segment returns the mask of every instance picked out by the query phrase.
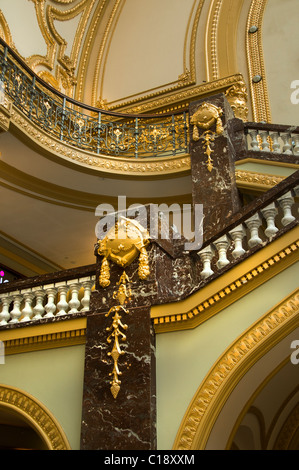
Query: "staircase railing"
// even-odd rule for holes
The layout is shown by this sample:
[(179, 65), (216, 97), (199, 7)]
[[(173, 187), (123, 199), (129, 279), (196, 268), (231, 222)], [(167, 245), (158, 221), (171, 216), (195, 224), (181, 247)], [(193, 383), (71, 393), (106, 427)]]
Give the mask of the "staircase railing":
[(38, 320), (47, 319), (63, 316), (72, 317), (78, 314), (83, 314), (89, 310), (90, 295), (95, 282), (95, 277), (96, 265), (87, 266), (34, 277), (9, 283), (3, 284), (0, 288), (0, 327), (7, 327), (10, 325), (34, 323)]
[(12, 100), (14, 106), (18, 109), (31, 121), (48, 134), (65, 143), (93, 153), (118, 157), (149, 158), (160, 156), (174, 156), (188, 152), (188, 122), (186, 110), (181, 110), (176, 112), (159, 114), (124, 114), (100, 109), (81, 103), (74, 99), (65, 95), (49, 85), (30, 69), (20, 57), (0, 38), (0, 91)]
[(252, 254), (256, 250), (263, 247), (299, 223), (298, 215), (299, 177), (299, 169), (291, 175), (261, 196), (257, 198), (229, 219), (227, 226), (219, 229), (219, 231), (216, 235), (205, 241), (201, 249), (198, 253), (200, 260), (201, 277), (203, 281), (218, 274), (223, 268), (227, 268), (239, 261)]

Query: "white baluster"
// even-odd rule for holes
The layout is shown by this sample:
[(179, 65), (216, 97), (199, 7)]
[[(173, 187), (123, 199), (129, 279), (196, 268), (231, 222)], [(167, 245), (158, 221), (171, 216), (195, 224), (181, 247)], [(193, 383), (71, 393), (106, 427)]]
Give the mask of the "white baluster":
[(254, 151), (260, 151), (259, 144), (257, 138), (257, 131), (252, 129), (250, 131), (249, 129), (249, 134), (251, 137), (251, 149)]
[(248, 242), (249, 247), (251, 248), (259, 244), (263, 243), (261, 239), (259, 237), (258, 231), (261, 224), (262, 223), (259, 214), (255, 214), (247, 220), (245, 222), (250, 231), (250, 238)]
[(291, 208), (294, 203), (294, 199), (292, 196), (291, 192), (289, 192), (284, 195), (278, 199), (279, 204), (282, 208), (283, 209), (284, 215), (281, 221), (284, 226), (285, 226), (294, 221), (296, 219), (295, 218), (292, 214)]
[(273, 152), (276, 153), (281, 153), (281, 147), (278, 139), (279, 137), (279, 136), (278, 132), (272, 132), (270, 135), (270, 136), (272, 140), (272, 144)]
[(35, 307), (33, 309), (33, 319), (34, 321), (39, 320), (43, 317), (45, 310), (43, 304), (46, 293), (44, 290), (40, 289), (37, 289), (33, 292), (35, 293), (36, 303)]
[(288, 133), (281, 133), (280, 135), (282, 139), (284, 144), (283, 147), (283, 153), (286, 154), (292, 154), (292, 146), (290, 142), (291, 138), (290, 134)]
[(261, 210), (262, 213), (265, 219), (266, 219), (267, 227), (265, 230), (265, 233), (268, 238), (270, 238), (274, 236), (278, 230), (278, 229), (275, 225), (275, 218), (278, 212), (276, 207), (274, 203), (271, 203), (270, 205)]
[(220, 269), (224, 267), (229, 264), (229, 262), (226, 255), (228, 247), (229, 247), (229, 242), (228, 238), (225, 234), (224, 236), (215, 241), (214, 244), (216, 246), (218, 253), (218, 260), (216, 264), (219, 270)]
[(54, 312), (56, 311), (55, 296), (56, 298), (57, 289), (53, 287), (45, 287), (45, 289), (47, 296), (47, 304), (45, 305), (46, 315), (45, 314), (44, 318), (50, 318), (54, 317)]
[(262, 151), (270, 152), (270, 148), (268, 139), (269, 135), (268, 131), (260, 131), (260, 133), (259, 134), (262, 140), (262, 144), (261, 142), (262, 147)]
[(81, 312), (84, 312), (89, 310), (90, 298), (91, 293), (91, 289), (93, 285), (93, 281), (89, 280), (90, 281), (84, 281), (82, 284), (82, 285), (84, 289), (84, 295), (81, 301), (81, 303), (83, 306)]
[(12, 294), (13, 308), (10, 313), (10, 315), (11, 319), (9, 323), (18, 323), (22, 313), (21, 312), (20, 307), (23, 297), (18, 293), (16, 294)]
[(24, 292), (23, 295), (25, 303), (25, 305), (23, 309), (22, 310), (22, 317), (20, 321), (20, 322), (24, 322), (31, 321), (32, 315), (33, 315), (32, 302), (34, 298), (34, 295), (30, 289), (30, 292)]
[(78, 309), (80, 305), (80, 302), (78, 298), (80, 287), (81, 287), (80, 284), (76, 283), (70, 285), (71, 298), (69, 302), (70, 309), (69, 314), (73, 314), (78, 313)]
[(242, 241), (246, 233), (244, 228), (243, 225), (239, 225), (230, 231), (229, 233), (234, 243), (234, 250), (232, 251), (232, 255), (235, 259), (241, 257), (245, 252), (245, 251), (242, 246)]
[(69, 289), (67, 285), (65, 283), (64, 285), (60, 285), (58, 288), (58, 292), (60, 297), (59, 301), (57, 304), (58, 311), (57, 316), (66, 315), (69, 308), (69, 305), (66, 299), (67, 298), (67, 294)]
[(203, 264), (203, 269), (201, 272), (201, 277), (206, 278), (214, 274), (213, 270), (211, 268), (211, 262), (213, 258), (215, 253), (212, 247), (211, 246), (207, 246), (207, 247), (203, 249), (199, 252), (198, 253)]
[(8, 294), (6, 294), (1, 297), (2, 306), (2, 310), (0, 313), (0, 325), (7, 325), (8, 321), (10, 318), (9, 307), (12, 299), (11, 298)]
[(295, 156), (299, 156), (299, 134), (294, 134), (293, 139), (294, 143), (293, 152)]

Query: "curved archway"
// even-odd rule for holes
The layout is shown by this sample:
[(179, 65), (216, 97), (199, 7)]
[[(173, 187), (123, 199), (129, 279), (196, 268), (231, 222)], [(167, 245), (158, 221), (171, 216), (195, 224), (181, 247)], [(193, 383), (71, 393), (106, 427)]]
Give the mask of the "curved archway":
[(292, 333), (298, 324), (299, 298), (299, 290), (297, 290), (270, 311), (260, 320), (254, 324), (247, 330), (227, 349), (210, 371), (196, 392), (185, 414), (175, 440), (173, 448), (180, 450), (195, 450), (206, 449), (211, 434), (227, 400), (241, 382), (245, 375), (262, 359)]
[(0, 385), (0, 416), (1, 414), (1, 410), (8, 416), (13, 417), (13, 419), (23, 423), (29, 428), (34, 431), (38, 438), (41, 446), (47, 450), (70, 450), (70, 446), (63, 430), (56, 420), (45, 406), (41, 404), (38, 400), (27, 393), (16, 388), (5, 385)]

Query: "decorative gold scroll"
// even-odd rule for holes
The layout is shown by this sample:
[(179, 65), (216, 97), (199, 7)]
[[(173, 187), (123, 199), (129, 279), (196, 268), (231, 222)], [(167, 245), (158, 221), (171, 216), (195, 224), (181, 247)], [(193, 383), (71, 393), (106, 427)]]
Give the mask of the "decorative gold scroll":
[(208, 130), (203, 133), (204, 138), (204, 142), (203, 147), (206, 147), (205, 153), (208, 157), (208, 160), (206, 161), (207, 165), (207, 169), (211, 172), (213, 168), (213, 161), (211, 157), (211, 153), (215, 152), (212, 150), (210, 145), (213, 140), (214, 142), (214, 134), (210, 131)]
[[(139, 256), (139, 262), (138, 275), (140, 279), (144, 280), (148, 277), (150, 273), (146, 248), (150, 240), (148, 232), (136, 221), (124, 217), (120, 217), (115, 226), (111, 229), (103, 240), (99, 242), (98, 254), (103, 256), (99, 281), (100, 285), (104, 288), (110, 286), (110, 275), (109, 260), (124, 268), (130, 264)], [(112, 350), (107, 354), (113, 359), (113, 371), (108, 375), (112, 376), (111, 384), (110, 390), (115, 400), (120, 390), (121, 381), (119, 377), (122, 373), (119, 368), (119, 358), (125, 353), (121, 348), (120, 342), (126, 341), (126, 336), (124, 332), (128, 329), (128, 325), (123, 323), (121, 314), (130, 312), (124, 307), (131, 295), (131, 290), (129, 286), (129, 278), (124, 270), (117, 284), (118, 288), (113, 293), (113, 299), (118, 300), (118, 305), (111, 307), (105, 317), (108, 317), (113, 314), (111, 325), (105, 329), (109, 334), (106, 341), (110, 344), (113, 342)]]
[(128, 327), (128, 325), (122, 323), (120, 312), (129, 313), (122, 305), (112, 307), (106, 315), (107, 316), (114, 312), (113, 320), (111, 326), (105, 329), (109, 332), (111, 332), (106, 341), (110, 344), (114, 338), (113, 346), (111, 352), (108, 352), (108, 356), (111, 356), (114, 362), (113, 369), (109, 375), (113, 377), (112, 378), (110, 390), (114, 398), (116, 398), (119, 392), (121, 382), (118, 377), (123, 373), (119, 371), (118, 361), (119, 357), (125, 353), (120, 347), (119, 338), (120, 336), (122, 341), (126, 341), (126, 336), (121, 329), (126, 330)]
[[(215, 133), (210, 130), (211, 127), (216, 124), (216, 134), (220, 136), (223, 132), (223, 127), (221, 117), (223, 113), (222, 108), (216, 106), (210, 103), (204, 102), (193, 115), (190, 121), (193, 126), (193, 140), (196, 141), (203, 137), (204, 141), (203, 147), (207, 147), (204, 153), (208, 156), (207, 167), (208, 171), (212, 171), (213, 167), (213, 162), (211, 156), (211, 154), (213, 151), (210, 144), (215, 138)], [(205, 129), (202, 135), (200, 138), (198, 128)]]

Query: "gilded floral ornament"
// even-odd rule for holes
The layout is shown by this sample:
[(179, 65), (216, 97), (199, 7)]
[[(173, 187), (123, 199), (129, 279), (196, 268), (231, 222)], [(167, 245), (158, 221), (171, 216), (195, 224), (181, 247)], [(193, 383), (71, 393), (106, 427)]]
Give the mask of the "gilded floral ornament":
[(209, 129), (216, 123), (216, 133), (219, 135), (223, 133), (223, 129), (221, 117), (223, 113), (222, 109), (210, 103), (204, 102), (193, 115), (190, 121), (193, 126), (193, 140), (198, 142), (199, 138), (198, 127), (204, 129), (205, 131)]
[(240, 81), (228, 88), (225, 94), (234, 113), (236, 117), (243, 120), (243, 121), (247, 121), (248, 113), (247, 101), (248, 97), (246, 86), (244, 82)]
[(103, 258), (99, 282), (102, 287), (107, 287), (110, 283), (110, 277), (109, 260), (124, 268), (129, 265), (139, 256), (139, 266), (138, 273), (140, 279), (145, 280), (149, 275), (148, 257), (146, 247), (149, 243), (150, 239), (147, 230), (142, 227), (139, 223), (134, 220), (128, 219), (124, 217), (120, 217), (114, 227), (110, 229), (110, 230), (104, 239), (99, 242), (98, 254), (104, 257)]
[[(104, 239), (99, 241), (98, 252), (103, 258), (99, 280), (100, 285), (104, 288), (110, 286), (110, 277), (109, 260), (124, 268), (129, 265), (139, 256), (139, 265), (138, 272), (139, 278), (144, 280), (150, 275), (146, 247), (150, 241), (148, 232), (136, 221), (124, 217), (120, 217), (116, 224), (109, 231)], [(105, 317), (113, 315), (111, 325), (105, 329), (110, 334), (107, 338), (108, 345), (113, 343), (111, 351), (107, 354), (113, 359), (113, 370), (109, 375), (112, 377), (110, 391), (115, 400), (120, 392), (121, 379), (119, 378), (122, 374), (119, 367), (119, 358), (126, 353), (121, 348), (120, 342), (126, 341), (126, 336), (124, 332), (128, 329), (128, 326), (122, 322), (122, 314), (129, 314), (129, 311), (124, 307), (131, 295), (130, 282), (125, 270), (124, 270), (117, 283), (117, 287), (113, 294), (113, 299), (118, 301), (118, 305), (111, 307)]]
[(110, 313), (114, 313), (111, 326), (106, 328), (106, 331), (110, 333), (106, 341), (110, 344), (113, 340), (113, 345), (112, 349), (108, 354), (113, 360), (113, 371), (108, 375), (112, 376), (112, 377), (110, 390), (115, 400), (120, 390), (121, 381), (119, 377), (122, 373), (119, 369), (118, 360), (121, 355), (124, 355), (124, 351), (121, 349), (119, 340), (126, 341), (126, 336), (122, 330), (127, 330), (128, 326), (122, 323), (122, 317), (119, 312), (129, 313), (122, 305), (118, 305), (111, 308), (106, 315), (108, 317)]
[[(223, 134), (224, 129), (223, 128), (221, 117), (223, 113), (222, 108), (216, 106), (210, 103), (204, 102), (192, 116), (190, 121), (193, 126), (193, 140), (196, 141), (203, 137), (204, 141), (203, 147), (205, 147), (205, 153), (208, 157), (206, 162), (208, 171), (211, 172), (213, 168), (213, 161), (210, 154), (214, 152), (211, 147), (211, 142), (213, 142), (215, 138), (215, 133), (209, 129), (216, 124), (216, 134), (219, 135)], [(198, 128), (205, 129), (201, 138), (199, 135)]]

